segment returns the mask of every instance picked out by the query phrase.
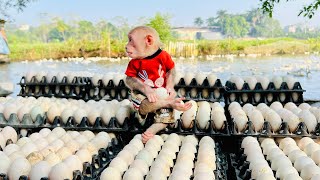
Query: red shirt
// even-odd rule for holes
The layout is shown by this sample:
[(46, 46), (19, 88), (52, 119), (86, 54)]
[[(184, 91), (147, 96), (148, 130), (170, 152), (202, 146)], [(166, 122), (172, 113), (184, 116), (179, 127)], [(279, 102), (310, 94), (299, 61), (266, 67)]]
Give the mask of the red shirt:
[(174, 68), (174, 63), (170, 56), (166, 51), (159, 49), (156, 53), (151, 56), (147, 57), (143, 59), (132, 59), (129, 63), (127, 69), (125, 73), (128, 76), (133, 77), (137, 77), (141, 80), (148, 85), (152, 87), (165, 87), (166, 85), (166, 73), (173, 68)]

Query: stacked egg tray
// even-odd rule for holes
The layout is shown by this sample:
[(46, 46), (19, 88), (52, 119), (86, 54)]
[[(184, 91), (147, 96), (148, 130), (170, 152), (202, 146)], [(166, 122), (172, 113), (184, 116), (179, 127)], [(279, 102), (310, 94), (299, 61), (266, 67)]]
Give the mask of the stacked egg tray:
[(121, 100), (128, 99), (129, 97), (129, 88), (127, 88), (123, 80), (120, 80), (118, 85), (113, 82), (113, 80), (108, 80), (110, 81), (106, 84), (104, 84), (102, 80), (99, 80), (97, 85), (94, 85), (90, 79), (90, 81), (88, 85), (88, 97), (89, 99), (98, 100), (104, 99), (107, 100), (114, 100), (112, 99)]
[[(314, 164), (318, 168), (316, 164), (317, 160), (312, 154), (316, 151), (314, 147), (318, 145), (316, 141), (309, 138), (276, 138), (278, 139), (267, 138), (257, 139), (259, 144), (258, 146), (262, 151), (253, 148), (249, 149), (249, 144), (254, 145), (254, 143), (247, 141), (246, 145), (248, 149), (247, 152), (243, 146), (243, 141), (253, 137), (247, 136), (249, 137), (236, 139), (233, 143), (235, 147), (229, 155), (229, 167), (228, 171), (229, 179), (234, 180), (251, 180), (255, 179), (253, 176), (262, 176), (261, 178), (278, 180), (283, 179), (312, 179), (320, 179), (318, 173), (314, 173), (315, 170), (309, 166), (305, 170), (304, 167)], [(300, 157), (312, 160), (307, 162), (302, 160), (297, 162)], [(262, 167), (262, 165), (266, 163), (269, 168)], [(255, 161), (252, 165), (250, 161)], [(254, 168), (258, 168), (255, 172)], [(275, 143), (271, 143), (272, 140)], [(256, 155), (261, 153), (261, 155)]]
[[(175, 133), (181, 135), (187, 135), (208, 136), (215, 136), (219, 137), (230, 136), (229, 126), (226, 120), (224, 123), (224, 128), (220, 130), (216, 130), (211, 119), (208, 123), (208, 129), (204, 130), (200, 129), (196, 124), (196, 120), (192, 120), (193, 127), (187, 129), (183, 128), (181, 119), (178, 119), (174, 125), (169, 125), (163, 130), (158, 133), (161, 134), (166, 134)], [(129, 127), (129, 131), (132, 133), (142, 133), (149, 127), (153, 124), (153, 117), (148, 116), (144, 125), (140, 124), (137, 118), (132, 119), (130, 122)]]
[[(98, 151), (98, 154), (93, 155), (92, 158), (92, 162), (91, 164), (87, 162), (83, 163), (83, 170), (82, 172), (78, 170), (73, 171), (73, 180), (81, 180), (79, 179), (86, 180), (91, 180), (98, 177), (99, 174), (105, 167), (116, 155), (121, 149), (121, 146), (120, 148), (118, 143), (117, 145), (113, 139), (112, 143), (110, 143), (110, 147), (108, 147), (104, 149), (103, 148)], [(5, 174), (0, 174), (0, 179), (3, 180), (9, 180), (9, 177)], [(20, 176), (19, 180), (29, 180), (28, 176)], [(46, 177), (44, 177), (40, 179), (43, 180), (47, 180), (50, 178)]]
[(320, 136), (320, 123), (318, 123), (316, 127), (314, 132), (309, 133), (306, 126), (304, 122), (300, 122), (297, 128), (294, 132), (290, 132), (289, 129), (287, 122), (282, 122), (282, 123), (279, 130), (275, 132), (272, 132), (270, 123), (268, 122), (264, 122), (263, 128), (259, 131), (255, 132), (254, 130), (252, 121), (248, 120), (246, 129), (242, 132), (237, 132), (235, 123), (232, 121), (230, 124), (230, 131), (232, 136), (238, 136), (243, 137), (243, 136), (264, 137), (293, 137), (291, 138), (300, 137), (304, 137), (319, 138)]
[[(99, 100), (103, 99), (108, 100), (112, 100), (114, 99), (119, 100), (128, 99), (130, 96), (129, 89), (121, 79), (118, 85), (111, 80), (105, 85), (102, 80), (99, 80), (97, 85), (93, 84), (90, 77), (75, 77), (69, 84), (67, 78), (68, 77), (64, 77), (61, 82), (57, 82), (57, 77), (53, 77), (51, 82), (48, 82), (44, 76), (41, 81), (37, 81), (33, 76), (30, 82), (26, 82), (26, 77), (23, 76), (18, 84), (21, 88), (20, 93), (17, 95), (24, 97), (30, 96), (37, 97), (54, 97), (65, 98), (82, 99), (86, 101), (91, 100)], [(180, 92), (182, 88), (184, 92), (182, 95), (188, 100), (203, 101), (218, 102), (222, 100), (224, 95), (225, 89), (220, 80), (221, 79), (217, 79), (214, 85), (210, 86), (208, 81), (206, 78), (201, 85), (197, 84), (195, 78), (191, 81), (190, 85), (186, 85), (183, 78), (181, 78), (178, 84), (174, 87), (177, 92)], [(208, 94), (204, 97), (204, 91)]]
[[(279, 89), (276, 88), (273, 82), (270, 82), (267, 89), (263, 89), (261, 84), (262, 83), (258, 82), (253, 90), (250, 89), (248, 83), (245, 82), (241, 90), (237, 90), (235, 83), (227, 81), (225, 86), (226, 90), (224, 97), (226, 106), (235, 101), (240, 103), (242, 105), (249, 103), (255, 105), (261, 103), (265, 103), (268, 105), (275, 101), (278, 101), (282, 103), (293, 102), (298, 104), (303, 102), (303, 92), (306, 92), (302, 88), (299, 82), (296, 82), (293, 87), (293, 89), (289, 89), (287, 83), (285, 82), (282, 83)], [(293, 98), (295, 94), (297, 97)]]
[[(223, 96), (225, 92), (225, 88), (222, 84), (220, 79), (217, 79), (214, 85), (210, 86), (207, 77), (200, 86), (199, 84), (198, 84), (195, 78), (193, 78), (190, 84), (188, 85), (187, 86), (183, 78), (181, 78), (179, 82), (175, 86), (174, 88), (178, 95), (182, 96), (186, 98), (186, 100), (202, 101), (215, 102), (219, 102), (223, 100)], [(180, 92), (184, 91), (183, 92), (183, 93)]]
[[(82, 172), (78, 170), (73, 171), (73, 180), (89, 180), (96, 179), (100, 175), (102, 170), (106, 168), (106, 167), (115, 156), (122, 150), (124, 146), (124, 142), (121, 137), (122, 136), (117, 135), (116, 138), (112, 138), (108, 145), (109, 146), (105, 148), (101, 148), (98, 150), (98, 154), (93, 154), (91, 163), (87, 162), (83, 162), (83, 170)], [(7, 174), (0, 173), (0, 179), (3, 180), (9, 180), (9, 178)], [(39, 132), (28, 128), (27, 131), (26, 138), (34, 132)], [(19, 180), (28, 180), (29, 178), (28, 176), (22, 175), (24, 176), (20, 176)], [(13, 143), (11, 139), (7, 139), (6, 146)], [(20, 138), (24, 137), (19, 133), (21, 132), (17, 131), (18, 137)], [(50, 178), (46, 177), (42, 177), (41, 180), (47, 180)], [(4, 151), (3, 150), (0, 145), (0, 151)], [(70, 179), (64, 179), (67, 180), (72, 180)]]
[(129, 118), (126, 118), (123, 124), (121, 126), (117, 121), (116, 117), (112, 117), (107, 125), (103, 124), (101, 117), (98, 117), (93, 125), (90, 125), (90, 124), (87, 117), (83, 117), (80, 124), (76, 124), (76, 123), (73, 116), (69, 117), (68, 121), (64, 124), (61, 118), (62, 117), (56, 116), (52, 124), (49, 123), (46, 117), (46, 115), (43, 117), (40, 115), (37, 116), (35, 121), (33, 122), (31, 117), (30, 114), (25, 114), (21, 122), (19, 120), (16, 113), (12, 114), (11, 114), (9, 119), (7, 121), (4, 116), (1, 112), (0, 114), (0, 127), (4, 127), (9, 125), (13, 127), (13, 128), (24, 129), (32, 129), (47, 128), (52, 129), (56, 127), (61, 127), (67, 130), (77, 130), (81, 131), (86, 130), (91, 130), (97, 132), (103, 131), (110, 132), (126, 132), (129, 128)]
[[(221, 146), (222, 142), (217, 142), (216, 140), (215, 144), (215, 148), (216, 160), (216, 170), (214, 170), (215, 179), (218, 180), (228, 180), (230, 175), (228, 174), (229, 164), (228, 155), (225, 153), (223, 151)], [(197, 152), (195, 154), (194, 164), (195, 162), (196, 164), (199, 145), (197, 145), (196, 150), (197, 148)], [(103, 171), (104, 170), (102, 170), (95, 180), (101, 180), (100, 177), (100, 176)], [(192, 176), (191, 174), (190, 180), (193, 180), (194, 178), (193, 174)], [(176, 159), (173, 160), (174, 166), (176, 163)], [(176, 151), (176, 157), (178, 156), (180, 149), (177, 153)], [(172, 168), (171, 166), (170, 171), (172, 174), (173, 167)], [(197, 136), (199, 139), (205, 136)], [(110, 161), (105, 167), (106, 169), (109, 165)], [(145, 175), (144, 178), (145, 180), (147, 175)], [(149, 167), (149, 171), (150, 169), (152, 167)], [(126, 143), (129, 144), (129, 143), (130, 142)], [(181, 147), (182, 146), (178, 147), (181, 148)], [(193, 169), (194, 171), (194, 168)]]
[(64, 77), (61, 82), (57, 82), (57, 78), (55, 75), (52, 79), (51, 82), (48, 82), (45, 76), (40, 80), (42, 81), (37, 81), (35, 77), (32, 77), (30, 82), (26, 82), (26, 77), (23, 76), (18, 84), (19, 86), (20, 84), (21, 89), (18, 95), (24, 97), (30, 96), (37, 97), (54, 97), (65, 98), (82, 99), (87, 100), (87, 85), (90, 80), (89, 78), (83, 77), (76, 77), (70, 82), (72, 83), (68, 83), (67, 77)]
[(257, 131), (254, 130), (254, 126), (250, 118), (246, 124), (246, 128), (242, 132), (238, 132), (236, 126), (236, 125), (228, 110), (226, 110), (226, 115), (230, 130), (230, 134), (231, 136), (242, 137), (248, 136), (259, 137), (290, 137), (295, 138), (304, 137), (319, 138), (320, 136), (320, 123), (317, 123), (315, 130), (316, 131), (310, 132), (309, 133), (307, 127), (304, 122), (300, 122), (297, 127), (297, 128), (294, 132), (290, 132), (290, 130), (287, 122), (282, 122), (279, 129), (275, 132), (272, 132), (272, 130), (271, 126), (269, 122), (265, 121), (261, 130)]

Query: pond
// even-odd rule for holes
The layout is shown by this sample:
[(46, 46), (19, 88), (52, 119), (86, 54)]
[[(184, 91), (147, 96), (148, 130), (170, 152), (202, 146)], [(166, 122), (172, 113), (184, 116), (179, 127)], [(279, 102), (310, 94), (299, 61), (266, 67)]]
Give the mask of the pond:
[[(248, 76), (261, 75), (271, 77), (275, 75), (279, 75), (283, 76), (290, 75), (295, 77), (301, 84), (303, 89), (305, 89), (304, 98), (306, 100), (313, 100), (320, 101), (320, 62), (320, 57), (315, 55), (310, 55), (306, 56), (280, 56), (258, 57), (238, 57), (216, 58), (211, 58), (211, 60), (205, 60), (201, 57), (190, 59), (179, 58), (175, 59), (177, 70), (185, 72), (195, 72), (199, 71), (208, 73), (212, 72), (216, 73), (219, 79), (221, 79), (223, 84), (233, 75), (242, 76)], [(108, 73), (124, 73), (128, 60), (121, 60), (85, 61), (72, 61), (43, 60), (39, 61), (29, 61), (14, 62), (7, 64), (0, 64), (0, 81), (8, 80), (15, 83), (18, 83), (23, 75), (24, 75), (29, 71), (41, 71), (52, 72), (83, 71), (94, 73), (99, 73), (103, 74)], [(17, 95), (20, 90), (20, 86), (16, 85), (13, 96)]]

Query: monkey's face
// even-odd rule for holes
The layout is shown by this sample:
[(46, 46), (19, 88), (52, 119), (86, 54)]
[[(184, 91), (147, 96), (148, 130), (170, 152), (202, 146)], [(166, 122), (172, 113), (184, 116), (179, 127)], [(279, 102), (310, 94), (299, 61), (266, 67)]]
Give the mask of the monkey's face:
[(126, 46), (126, 52), (129, 57), (133, 59), (142, 59), (148, 56), (147, 47), (147, 42), (145, 33), (141, 32), (143, 31), (136, 30), (128, 34), (128, 42)]

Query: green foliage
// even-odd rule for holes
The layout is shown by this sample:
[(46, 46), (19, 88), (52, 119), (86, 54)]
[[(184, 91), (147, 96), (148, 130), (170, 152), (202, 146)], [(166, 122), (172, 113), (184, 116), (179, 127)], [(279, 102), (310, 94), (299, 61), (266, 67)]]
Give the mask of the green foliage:
[(171, 31), (171, 26), (169, 22), (170, 18), (168, 15), (161, 15), (160, 13), (156, 13), (155, 17), (151, 18), (149, 22), (148, 24), (147, 22), (147, 26), (153, 27), (159, 34), (161, 41), (165, 42), (171, 39), (172, 38)]
[(249, 27), (249, 23), (247, 23), (244, 17), (239, 15), (235, 15), (237, 16), (227, 16), (223, 19), (222, 23), (222, 27), (221, 27), (223, 31), (222, 32), (228, 37), (243, 37), (248, 34), (250, 26)]
[[(314, 15), (320, 5), (320, 0), (314, 0), (313, 2), (308, 5), (304, 6), (300, 11), (298, 15), (298, 16), (302, 15), (311, 19)], [(279, 0), (260, 0), (260, 2), (262, 2), (261, 8), (265, 14), (266, 13), (269, 14), (270, 17), (272, 17), (275, 4), (279, 3), (281, 1)], [(287, 2), (291, 0), (286, 0)]]
[(197, 17), (196, 19), (195, 17), (194, 24), (196, 26), (201, 27), (204, 23), (204, 22), (201, 17)]

